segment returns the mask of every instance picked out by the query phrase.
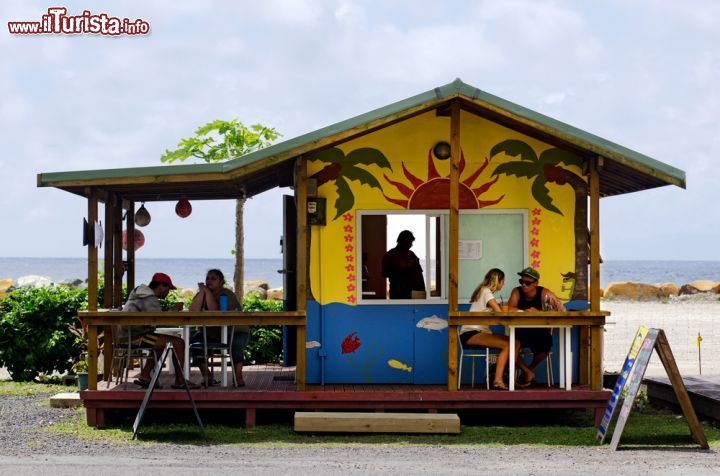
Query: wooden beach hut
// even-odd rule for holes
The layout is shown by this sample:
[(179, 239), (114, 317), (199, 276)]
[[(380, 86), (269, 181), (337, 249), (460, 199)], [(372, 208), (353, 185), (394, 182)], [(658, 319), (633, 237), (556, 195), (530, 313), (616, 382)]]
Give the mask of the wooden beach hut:
[[(105, 235), (105, 308), (119, 308), (122, 281), (134, 287), (133, 216), (138, 202), (222, 199), (253, 196), (275, 187), (292, 187), (294, 191), (274, 218), (284, 223), (286, 311), (278, 313), (178, 313), (118, 315), (94, 307), (99, 249), (88, 246), (90, 309), (81, 315), (95, 336), (99, 326), (142, 322), (163, 325), (228, 324), (281, 324), (295, 329), (294, 382), (272, 378), (272, 368), (244, 389), (201, 390), (200, 407), (237, 408), (246, 411), (251, 425), (257, 408), (411, 408), (431, 410), (454, 408), (603, 408), (610, 393), (602, 389), (602, 335), (607, 313), (600, 309), (599, 199), (667, 185), (685, 187), (684, 172), (639, 153), (480, 90), (459, 80), (222, 164), (180, 165), (38, 174), (38, 186), (55, 187), (88, 198), (88, 223), (97, 220), (100, 204), (104, 204)], [(457, 326), (468, 322), (511, 327), (543, 325), (569, 330), (563, 353), (568, 358), (562, 367), (557, 350), (551, 364), (555, 375), (565, 375), (570, 391), (542, 386), (515, 392), (486, 391), (483, 385), (457, 391)], [(468, 313), (470, 294), (489, 267), (505, 269), (508, 284), (501, 295), (507, 299), (515, 273), (528, 265), (540, 270), (542, 283), (569, 304), (567, 313)], [(389, 299), (380, 266), (384, 252), (394, 245), (397, 231), (411, 225), (418, 239), (414, 251), (423, 260), (425, 291), (406, 299)], [(99, 388), (91, 370), (90, 390), (82, 393), (90, 424), (102, 425), (105, 408), (138, 408), (143, 392), (126, 385)], [(163, 390), (154, 397), (155, 406), (188, 406), (183, 393)], [(122, 227), (128, 229), (128, 253), (121, 250)], [(475, 381), (484, 379), (482, 364)], [(91, 358), (99, 351), (91, 345)]]

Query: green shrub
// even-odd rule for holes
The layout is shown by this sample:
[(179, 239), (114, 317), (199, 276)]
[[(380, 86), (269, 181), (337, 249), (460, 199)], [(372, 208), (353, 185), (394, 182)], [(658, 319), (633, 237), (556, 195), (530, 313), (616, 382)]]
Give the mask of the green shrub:
[(64, 372), (68, 370), (79, 353), (80, 344), (68, 328), (77, 324), (77, 312), (87, 308), (87, 291), (70, 289), (63, 286), (52, 286), (44, 288), (17, 288), (0, 301), (0, 366), (5, 366), (14, 381), (33, 381), (40, 373)]
[[(282, 326), (253, 326), (251, 330), (250, 340), (244, 351), (245, 362), (249, 364), (264, 363), (279, 363), (282, 359)], [(282, 301), (267, 300), (260, 299), (255, 293), (250, 293), (243, 298), (243, 310), (247, 312), (279, 312), (283, 310), (283, 305)]]

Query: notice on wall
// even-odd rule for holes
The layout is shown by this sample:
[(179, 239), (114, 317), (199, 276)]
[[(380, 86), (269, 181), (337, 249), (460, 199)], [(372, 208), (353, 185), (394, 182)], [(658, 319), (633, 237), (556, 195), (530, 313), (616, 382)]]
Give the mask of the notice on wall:
[(460, 240), (459, 245), (458, 258), (466, 260), (476, 260), (482, 258), (482, 240)]

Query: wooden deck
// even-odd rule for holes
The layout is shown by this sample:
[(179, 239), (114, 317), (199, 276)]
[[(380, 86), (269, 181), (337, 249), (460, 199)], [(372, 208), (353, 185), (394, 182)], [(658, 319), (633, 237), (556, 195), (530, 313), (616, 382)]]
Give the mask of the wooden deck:
[[(266, 365), (245, 367), (243, 374), (247, 386), (239, 388), (212, 387), (208, 389), (193, 390), (192, 394), (199, 409), (233, 409), (245, 412), (245, 422), (247, 427), (254, 427), (257, 409), (326, 410), (409, 410), (435, 412), (445, 410), (529, 408), (595, 409), (600, 418), (610, 395), (610, 391), (592, 391), (586, 386), (576, 386), (570, 391), (540, 385), (514, 392), (486, 390), (484, 386), (472, 388), (464, 387), (459, 391), (449, 392), (446, 385), (377, 385), (365, 384), (307, 385), (306, 391), (297, 391), (294, 382), (294, 368)], [(86, 408), (88, 426), (105, 427), (105, 409), (138, 409), (146, 391), (131, 382), (118, 385), (98, 382), (98, 390), (81, 392), (81, 397)], [(172, 376), (163, 374), (160, 379), (163, 388), (154, 392), (149, 408), (191, 408), (185, 390), (171, 390)], [(195, 370), (190, 379), (198, 383), (201, 377)]]
[[(683, 381), (690, 397), (693, 407), (700, 418), (704, 417), (720, 423), (720, 376), (716, 375), (714, 376), (691, 376), (683, 377)], [(653, 401), (673, 407), (678, 407), (678, 403), (673, 389), (667, 377), (656, 376), (658, 377), (645, 377), (644, 382), (647, 386), (648, 397)]]

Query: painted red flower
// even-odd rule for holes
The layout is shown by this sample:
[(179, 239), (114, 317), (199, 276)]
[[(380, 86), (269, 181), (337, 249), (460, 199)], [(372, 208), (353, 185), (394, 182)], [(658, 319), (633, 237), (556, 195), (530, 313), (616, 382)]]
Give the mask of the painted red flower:
[(345, 246), (345, 251), (348, 252), (353, 252), (354, 248), (352, 244), (349, 244)]
[(539, 226), (541, 224), (541, 220), (538, 218), (533, 218), (532, 223), (533, 226)]
[(356, 334), (358, 332), (352, 332), (351, 334), (347, 335), (341, 344), (342, 354), (346, 354), (355, 352), (359, 348), (361, 344), (359, 338)]
[(347, 275), (347, 280), (350, 281), (354, 281), (356, 280), (356, 276), (352, 273)]
[(533, 250), (531, 254), (531, 257), (535, 259), (539, 258), (540, 254), (540, 252), (536, 250)]
[(532, 262), (532, 267), (537, 269), (541, 267), (541, 262), (538, 260), (536, 260)]
[(347, 285), (347, 290), (348, 292), (352, 292), (355, 291), (356, 288), (354, 284), (351, 284)]
[(535, 238), (533, 239), (532, 239), (530, 243), (532, 247), (538, 247), (539, 245), (539, 240)]
[(350, 262), (354, 261), (354, 256), (350, 255), (346, 255), (346, 257), (345, 257), (347, 262)]
[(349, 272), (351, 272), (355, 270), (354, 265), (350, 264), (349, 264), (345, 266), (345, 270)]
[(537, 236), (539, 233), (539, 229), (537, 228), (533, 228), (531, 229), (531, 233), (533, 236)]
[(356, 302), (356, 299), (355, 295), (349, 295), (346, 299), (347, 302), (353, 304)]
[(354, 216), (350, 213), (347, 213), (343, 215), (343, 219), (346, 221), (352, 221), (353, 217)]
[(346, 235), (344, 236), (345, 242), (352, 242), (353, 240), (353, 236), (351, 235)]
[(541, 214), (541, 209), (537, 208), (536, 208), (532, 210), (532, 214), (533, 216), (537, 216)]
[(353, 229), (352, 225), (345, 225), (343, 228), (345, 233), (350, 233), (354, 230)]

